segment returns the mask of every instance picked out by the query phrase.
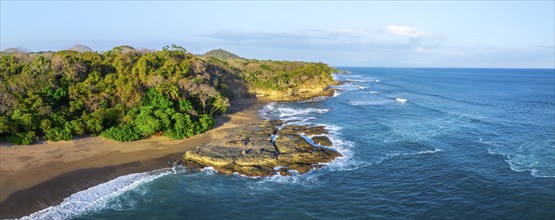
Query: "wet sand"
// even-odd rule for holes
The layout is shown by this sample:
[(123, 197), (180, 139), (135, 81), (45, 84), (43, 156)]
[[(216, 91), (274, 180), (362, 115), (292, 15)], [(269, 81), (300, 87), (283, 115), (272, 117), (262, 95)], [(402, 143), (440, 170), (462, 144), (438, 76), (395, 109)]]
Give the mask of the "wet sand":
[(118, 142), (105, 139), (101, 137), (87, 137), (74, 140), (30, 145), (10, 146), (0, 146), (0, 218), (11, 218), (24, 216), (49, 206), (56, 205), (69, 195), (126, 174), (149, 171), (170, 166), (168, 162), (172, 158), (181, 159), (184, 152), (209, 141), (209, 133), (259, 121), (258, 112), (268, 101), (252, 99), (244, 99), (233, 102), (228, 113), (217, 118), (215, 128), (203, 134), (183, 140), (174, 140), (164, 137), (156, 137), (130, 142)]

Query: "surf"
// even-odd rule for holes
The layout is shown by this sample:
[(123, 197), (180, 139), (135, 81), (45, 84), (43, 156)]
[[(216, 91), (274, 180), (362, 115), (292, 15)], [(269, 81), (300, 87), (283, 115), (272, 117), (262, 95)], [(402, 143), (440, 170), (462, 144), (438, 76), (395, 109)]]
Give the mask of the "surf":
[(402, 98), (395, 98), (396, 101), (400, 103), (405, 103), (409, 100)]
[(171, 169), (163, 169), (155, 171), (131, 174), (118, 177), (112, 180), (73, 194), (67, 198), (64, 199), (61, 204), (44, 209), (19, 219), (25, 220), (38, 219), (71, 219), (79, 216), (85, 213), (93, 211), (98, 211), (106, 207), (107, 203), (112, 199), (128, 191), (133, 190), (142, 185), (168, 175), (175, 173), (175, 171)]

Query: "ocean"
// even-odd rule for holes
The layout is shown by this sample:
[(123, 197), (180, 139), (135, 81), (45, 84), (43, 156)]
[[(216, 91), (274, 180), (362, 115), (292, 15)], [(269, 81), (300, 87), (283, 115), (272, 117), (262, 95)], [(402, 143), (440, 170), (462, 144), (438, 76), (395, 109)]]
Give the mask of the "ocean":
[(303, 175), (250, 178), (238, 175), (222, 176), (209, 168), (195, 174), (173, 169), (126, 175), (77, 193), (65, 199), (63, 203), (35, 213), (25, 218), (58, 219), (102, 219), (106, 218), (133, 219), (155, 218), (162, 219), (450, 219), (555, 219), (555, 69), (455, 69), (433, 68), (363, 68), (339, 67), (352, 73), (333, 75), (338, 80), (346, 82), (334, 88), (338, 89), (334, 97), (295, 103), (271, 103), (259, 111), (262, 118), (281, 119), (290, 124), (318, 124), (327, 126), (335, 149), (344, 155), (322, 168)]

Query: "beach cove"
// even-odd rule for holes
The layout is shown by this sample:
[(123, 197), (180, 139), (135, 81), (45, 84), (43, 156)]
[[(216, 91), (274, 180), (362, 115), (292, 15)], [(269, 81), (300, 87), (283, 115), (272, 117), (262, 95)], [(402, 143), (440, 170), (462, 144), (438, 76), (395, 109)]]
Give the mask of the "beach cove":
[(51, 142), (44, 144), (39, 144), (16, 146), (0, 146), (0, 169), (1, 177), (0, 184), (1, 214), (0, 218), (11, 218), (24, 216), (47, 207), (58, 204), (65, 198), (74, 193), (123, 175), (134, 173), (150, 171), (172, 166), (168, 162), (181, 159), (184, 152), (199, 146), (210, 141), (209, 137), (211, 133), (260, 121), (258, 111), (270, 101), (258, 99), (242, 99), (233, 103), (230, 113), (219, 117), (215, 128), (205, 133), (183, 140), (172, 140), (166, 137), (156, 137), (130, 142), (120, 142), (108, 140), (101, 137), (87, 137), (70, 141)]

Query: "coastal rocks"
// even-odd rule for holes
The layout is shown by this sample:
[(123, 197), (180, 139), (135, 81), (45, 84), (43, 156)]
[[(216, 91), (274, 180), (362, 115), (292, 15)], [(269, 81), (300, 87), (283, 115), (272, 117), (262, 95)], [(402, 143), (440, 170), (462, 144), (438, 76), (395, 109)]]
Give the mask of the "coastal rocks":
[[(184, 156), (184, 165), (191, 170), (196, 170), (210, 166), (221, 173), (228, 174), (237, 173), (248, 176), (269, 176), (277, 174), (284, 175), (290, 175), (295, 172), (302, 174), (314, 169), (321, 167), (320, 163), (329, 162), (342, 155), (331, 149), (315, 146), (311, 142), (315, 143), (321, 146), (331, 146), (331, 141), (323, 135), (327, 134), (324, 126), (286, 126), (277, 131), (282, 124), (280, 120), (262, 121), (258, 124), (247, 125), (242, 127), (225, 130), (214, 134), (210, 138), (210, 142), (186, 152)], [(311, 140), (306, 135), (315, 137)]]
[(285, 127), (278, 131), (280, 135), (293, 134), (302, 134), (308, 136), (319, 135), (323, 135), (328, 134), (328, 133), (324, 126), (319, 126), (295, 125), (291, 125)]
[(316, 144), (323, 146), (332, 146), (332, 143), (330, 139), (326, 136), (316, 136), (311, 139), (311, 140)]

